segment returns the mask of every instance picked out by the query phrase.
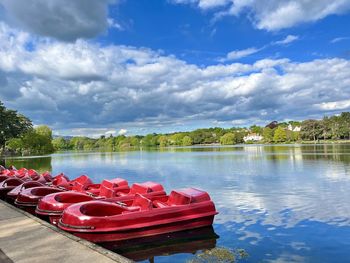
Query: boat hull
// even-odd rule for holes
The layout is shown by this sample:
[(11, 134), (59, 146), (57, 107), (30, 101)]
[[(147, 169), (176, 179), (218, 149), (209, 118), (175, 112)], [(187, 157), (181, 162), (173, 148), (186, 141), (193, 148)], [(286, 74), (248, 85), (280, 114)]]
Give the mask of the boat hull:
[(192, 229), (200, 228), (212, 225), (214, 219), (214, 215), (204, 217), (180, 221), (167, 224), (159, 225), (155, 225), (148, 227), (121, 231), (103, 232), (91, 232), (87, 233), (81, 232), (74, 232), (69, 226), (65, 226), (60, 220), (59, 224), (60, 228), (66, 230), (79, 237), (90, 241), (96, 243), (97, 243), (126, 240), (139, 238), (142, 237), (147, 237), (176, 232)]

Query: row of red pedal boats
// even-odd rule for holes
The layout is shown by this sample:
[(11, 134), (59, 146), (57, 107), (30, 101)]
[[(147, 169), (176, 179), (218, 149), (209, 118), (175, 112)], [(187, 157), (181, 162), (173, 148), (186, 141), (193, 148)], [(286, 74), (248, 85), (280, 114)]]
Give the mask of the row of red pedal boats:
[(94, 184), (88, 176), (82, 175), (72, 180), (62, 173), (54, 177), (48, 172), (41, 174), (32, 169), (22, 168), (18, 170), (13, 166), (6, 168), (0, 165), (0, 198), (44, 219), (64, 230), (93, 242), (103, 242), (127, 240), (211, 226), (217, 212), (215, 206), (207, 192), (194, 188), (189, 188), (174, 190), (167, 194), (161, 184), (153, 182), (135, 183), (130, 186), (126, 180), (119, 178), (103, 180), (100, 184)]

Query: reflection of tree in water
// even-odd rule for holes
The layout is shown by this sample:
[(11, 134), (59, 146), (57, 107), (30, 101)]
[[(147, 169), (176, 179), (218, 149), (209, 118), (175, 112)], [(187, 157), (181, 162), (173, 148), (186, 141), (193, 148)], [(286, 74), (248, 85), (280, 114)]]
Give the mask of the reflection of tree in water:
[(222, 247), (217, 247), (207, 250), (205, 250), (197, 254), (196, 255), (193, 259), (189, 260), (188, 263), (234, 263), (239, 261), (239, 260), (247, 258), (249, 256), (247, 252), (243, 249), (236, 249), (234, 250)]
[(263, 152), (267, 153), (266, 159), (274, 161), (283, 161), (288, 159), (292, 156), (300, 156), (304, 160), (328, 160), (332, 161), (341, 162), (348, 164), (350, 163), (350, 144), (308, 144), (306, 145), (297, 145), (299, 146), (291, 145), (269, 145), (263, 146)]
[(5, 166), (7, 167), (11, 165), (13, 165), (18, 169), (24, 167), (28, 169), (34, 169), (41, 173), (47, 171), (51, 172), (52, 171), (51, 160), (51, 156), (44, 156), (46, 157), (36, 158), (23, 158), (7, 159), (5, 161)]
[(341, 162), (348, 164), (350, 163), (350, 144), (326, 144), (324, 145), (308, 145), (304, 147), (301, 148), (302, 154), (302, 158), (305, 160), (328, 160), (332, 161)]

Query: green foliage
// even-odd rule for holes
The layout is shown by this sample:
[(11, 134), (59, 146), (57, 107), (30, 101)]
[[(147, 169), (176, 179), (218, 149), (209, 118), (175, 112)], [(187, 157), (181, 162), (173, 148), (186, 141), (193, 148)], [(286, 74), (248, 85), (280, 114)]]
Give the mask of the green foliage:
[(141, 146), (146, 147), (154, 147), (158, 145), (158, 138), (157, 134), (150, 134), (146, 135), (146, 136), (142, 138), (141, 142)]
[(184, 136), (182, 139), (182, 146), (191, 146), (193, 143), (193, 141), (191, 137), (189, 136)]
[(210, 263), (214, 262), (219, 263), (234, 263), (246, 258), (250, 256), (248, 254), (245, 250), (241, 249), (238, 249), (234, 250), (222, 247), (215, 247), (215, 248), (204, 250), (196, 254), (194, 258), (188, 261), (188, 263)]
[(19, 138), (9, 140), (7, 144), (7, 148), (17, 154), (28, 155), (35, 155), (48, 154), (54, 152), (54, 147), (52, 143), (51, 136), (51, 129), (49, 134), (45, 127), (46, 133), (40, 133), (42, 130), (37, 131), (37, 129), (28, 131)]
[(45, 125), (42, 125), (35, 128), (36, 133), (44, 136), (48, 138), (52, 139), (52, 131), (49, 127)]
[(55, 150), (58, 151), (64, 150), (68, 150), (72, 148), (68, 140), (67, 140), (62, 137), (58, 137), (52, 140), (52, 144)]
[(273, 138), (273, 141), (277, 143), (284, 142), (287, 140), (287, 134), (285, 128), (284, 128), (281, 126), (280, 126), (275, 130)]
[(270, 143), (273, 141), (274, 135), (274, 130), (268, 127), (265, 127), (263, 130), (263, 138), (265, 142)]
[(161, 136), (159, 136), (158, 141), (158, 143), (160, 147), (164, 147), (168, 145), (169, 144), (169, 140), (168, 140), (167, 136), (163, 135)]
[(182, 139), (184, 138), (185, 134), (183, 133), (176, 133), (172, 135), (171, 135), (169, 139), (170, 143), (173, 145), (182, 145)]
[(28, 132), (27, 132), (22, 138), (25, 153), (30, 155), (37, 154), (45, 154), (52, 153), (54, 150), (51, 140), (51, 138), (46, 135), (39, 134), (36, 130)]
[(255, 125), (254, 125), (250, 127), (250, 131), (253, 133), (261, 135), (263, 132), (263, 128), (259, 126)]
[(315, 141), (321, 138), (323, 131), (322, 133), (322, 128), (321, 121), (315, 120), (306, 120), (302, 122), (300, 135), (303, 140), (311, 140)]
[(0, 100), (0, 150), (4, 147), (7, 141), (13, 138), (17, 138), (26, 132), (32, 129), (32, 123), (29, 119), (13, 110), (8, 109), (4, 106), (2, 102)]
[(220, 144), (223, 145), (232, 145), (236, 143), (236, 141), (235, 134), (231, 132), (224, 134), (220, 139)]

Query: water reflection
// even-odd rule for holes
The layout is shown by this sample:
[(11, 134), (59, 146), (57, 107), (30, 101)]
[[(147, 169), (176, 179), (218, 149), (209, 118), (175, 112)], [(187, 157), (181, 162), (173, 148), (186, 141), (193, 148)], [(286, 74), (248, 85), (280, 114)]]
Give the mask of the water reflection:
[[(261, 261), (296, 262), (341, 262), (350, 257), (350, 185), (350, 144), (329, 144), (327, 145), (240, 145), (233, 147), (187, 147), (155, 149), (136, 151), (94, 153), (90, 152), (78, 153), (63, 153), (55, 154), (51, 157), (10, 159), (6, 160), (6, 165), (25, 166), (43, 171), (52, 169), (53, 173), (65, 172), (72, 178), (85, 172), (97, 182), (104, 178), (123, 177), (131, 183), (150, 180), (162, 183), (168, 192), (173, 189), (191, 186), (201, 188), (209, 192), (220, 214), (216, 216), (214, 228), (220, 237), (216, 242), (218, 246), (246, 249), (250, 256), (246, 261), (253, 262)], [(156, 256), (156, 262), (185, 262), (188, 258), (188, 253), (174, 253), (167, 256)]]
[(219, 236), (214, 231), (213, 227), (206, 227), (197, 229), (168, 234), (125, 241), (103, 243), (99, 245), (123, 255), (126, 257), (136, 261), (160, 262), (157, 257), (181, 254), (182, 259), (191, 258), (198, 251), (211, 249), (216, 247), (216, 241)]
[(17, 168), (25, 167), (29, 169), (34, 169), (42, 173), (46, 171), (47, 171), (51, 172), (52, 170), (51, 161), (52, 163), (52, 157), (50, 156), (46, 156), (44, 157), (26, 157), (20, 158), (22, 157), (12, 158), (8, 158), (5, 160), (3, 160), (3, 165), (7, 167), (11, 165), (13, 165)]

